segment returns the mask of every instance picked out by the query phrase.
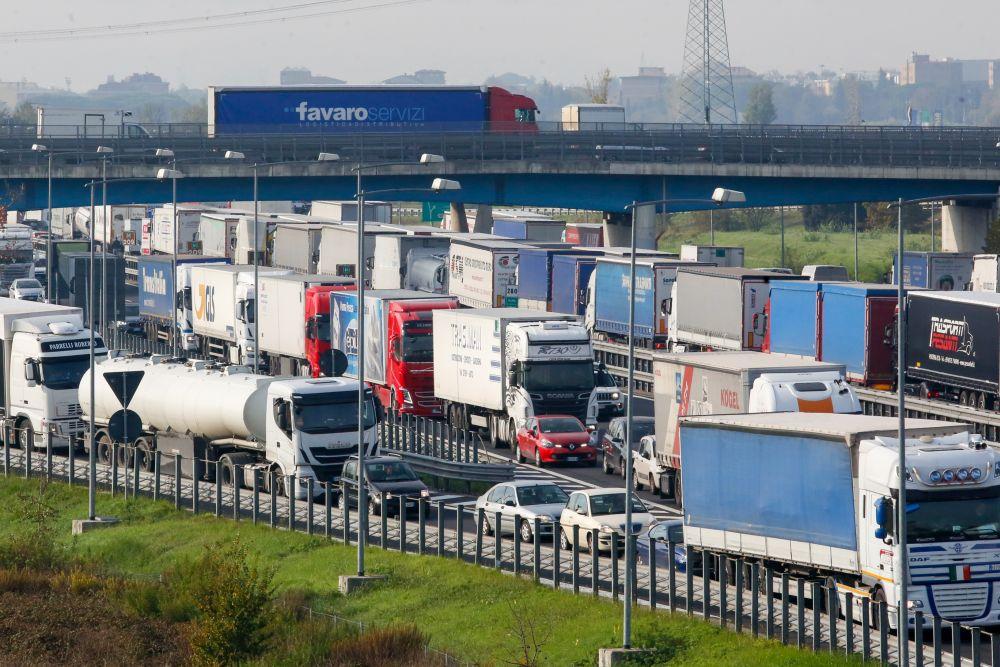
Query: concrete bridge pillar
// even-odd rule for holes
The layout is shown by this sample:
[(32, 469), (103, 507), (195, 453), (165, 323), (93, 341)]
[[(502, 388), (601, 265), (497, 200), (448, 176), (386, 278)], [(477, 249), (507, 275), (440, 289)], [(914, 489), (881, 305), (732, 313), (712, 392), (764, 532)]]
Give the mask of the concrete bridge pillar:
[(636, 248), (645, 250), (656, 249), (656, 210), (654, 205), (637, 208), (632, 216), (624, 212), (604, 212), (604, 231), (605, 245), (612, 247), (628, 247), (631, 243), (631, 223), (636, 224)]
[(947, 252), (983, 252), (987, 230), (991, 222), (998, 213), (992, 205), (945, 203), (942, 207), (941, 236), (941, 250)]
[(492, 205), (479, 204), (477, 208), (473, 226), (469, 231), (476, 233), (491, 233), (494, 221), (492, 212), (493, 208)]
[(450, 231), (466, 232), (468, 228), (465, 208), (463, 203), (459, 202), (453, 202), (450, 206), (450, 210), (449, 214), (446, 218), (446, 224), (445, 228)]

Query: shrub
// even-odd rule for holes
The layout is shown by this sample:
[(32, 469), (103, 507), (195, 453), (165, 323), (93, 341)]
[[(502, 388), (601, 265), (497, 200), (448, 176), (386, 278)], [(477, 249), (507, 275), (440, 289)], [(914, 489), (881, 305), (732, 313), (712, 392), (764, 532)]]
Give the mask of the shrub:
[(362, 634), (338, 640), (331, 645), (329, 654), (332, 665), (347, 667), (386, 667), (434, 664), (425, 657), (426, 638), (414, 625), (401, 625), (370, 630)]
[(16, 494), (14, 501), (8, 509), (13, 518), (22, 528), (0, 541), (0, 565), (16, 568), (49, 570), (56, 567), (60, 562), (60, 555), (55, 536), (54, 523), (57, 512), (50, 502), (50, 494), (48, 485), (44, 480), (39, 483), (37, 493), (21, 492)]
[(0, 569), (0, 594), (9, 592), (22, 594), (40, 592), (48, 590), (51, 584), (49, 575), (31, 570), (19, 569)]
[(223, 665), (236, 664), (259, 655), (266, 647), (270, 634), (268, 628), (273, 610), (273, 570), (264, 568), (251, 560), (246, 547), (237, 536), (231, 544), (208, 547), (205, 552), (192, 566), (200, 575), (201, 585), (191, 592), (197, 613), (191, 636), (192, 661), (198, 665)]

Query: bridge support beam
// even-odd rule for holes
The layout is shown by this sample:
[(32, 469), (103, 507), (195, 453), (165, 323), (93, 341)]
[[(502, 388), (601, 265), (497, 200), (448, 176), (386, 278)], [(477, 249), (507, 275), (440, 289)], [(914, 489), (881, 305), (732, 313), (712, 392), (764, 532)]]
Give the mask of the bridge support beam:
[(605, 245), (611, 247), (628, 247), (631, 242), (631, 223), (638, 225), (636, 231), (636, 244), (638, 249), (655, 250), (657, 235), (655, 214), (656, 210), (654, 206), (645, 206), (636, 209), (632, 216), (622, 212), (604, 212), (604, 231)]
[(482, 204), (478, 204), (472, 229), (468, 231), (478, 233), (492, 233), (494, 221), (493, 216), (493, 209), (492, 205)]
[(940, 249), (945, 252), (982, 252), (985, 244), (986, 233), (991, 222), (997, 214), (996, 208), (991, 205), (961, 204), (945, 202), (942, 207), (941, 238)]

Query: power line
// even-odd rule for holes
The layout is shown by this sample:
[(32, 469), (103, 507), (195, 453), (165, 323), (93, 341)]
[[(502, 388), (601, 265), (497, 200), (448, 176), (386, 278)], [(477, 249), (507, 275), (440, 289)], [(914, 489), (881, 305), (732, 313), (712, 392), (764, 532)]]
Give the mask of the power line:
[[(311, 6), (349, 3), (359, 0), (320, 0), (315, 2), (270, 9), (193, 18), (167, 20), (130, 24), (135, 27), (123, 27), (129, 24), (54, 31), (0, 33), (0, 43), (12, 43), (84, 40), (82, 39), (152, 36), (182, 32), (190, 32), (275, 23), (367, 11), (426, 2), (431, 0), (396, 0), (378, 4), (283, 16), (271, 16), (256, 19), (218, 22), (220, 17), (241, 17), (247, 15), (293, 11)], [(193, 25), (176, 25), (181, 23), (190, 23)]]

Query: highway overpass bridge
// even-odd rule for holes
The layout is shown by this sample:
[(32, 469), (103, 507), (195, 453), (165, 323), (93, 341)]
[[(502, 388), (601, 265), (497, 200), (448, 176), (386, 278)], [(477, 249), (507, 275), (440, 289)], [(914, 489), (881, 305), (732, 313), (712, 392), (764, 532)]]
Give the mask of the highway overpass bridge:
[[(95, 150), (99, 144), (115, 149), (108, 166), (108, 178), (150, 179), (168, 161), (154, 156), (157, 148), (173, 149), (185, 178), (178, 183), (179, 201), (251, 200), (253, 163), (259, 163), (261, 200), (347, 199), (354, 196), (355, 184), (351, 169), (357, 163), (408, 162), (413, 164), (383, 167), (366, 175), (365, 189), (426, 188), (434, 175), (455, 178), (463, 185), (458, 199), (465, 203), (576, 208), (619, 212), (632, 200), (705, 197), (718, 185), (745, 191), (749, 207), (875, 201), (974, 193), (996, 193), (1000, 184), (1000, 128), (941, 128), (849, 126), (757, 126), (631, 125), (584, 132), (542, 127), (536, 132), (457, 131), (276, 134), (253, 132), (208, 137), (202, 125), (151, 126), (151, 136), (103, 139), (83, 136), (33, 138), (25, 132), (0, 130), (0, 201), (17, 211), (46, 207), (48, 162), (46, 153), (31, 150), (32, 143), (42, 143), (53, 152), (53, 206), (89, 205), (88, 181), (101, 176), (101, 162)], [(990, 216), (988, 207), (946, 206), (945, 228), (955, 230), (957, 245), (974, 245)], [(113, 203), (157, 203), (171, 200), (170, 183), (136, 180), (109, 185), (108, 200)], [(429, 165), (415, 164), (423, 151), (444, 155), (447, 162)], [(316, 162), (318, 152), (338, 153), (340, 162)], [(245, 153), (246, 161), (223, 160), (227, 149)], [(455, 200), (456, 194), (420, 195), (419, 199)], [(417, 198), (404, 192), (379, 198), (402, 200)]]

